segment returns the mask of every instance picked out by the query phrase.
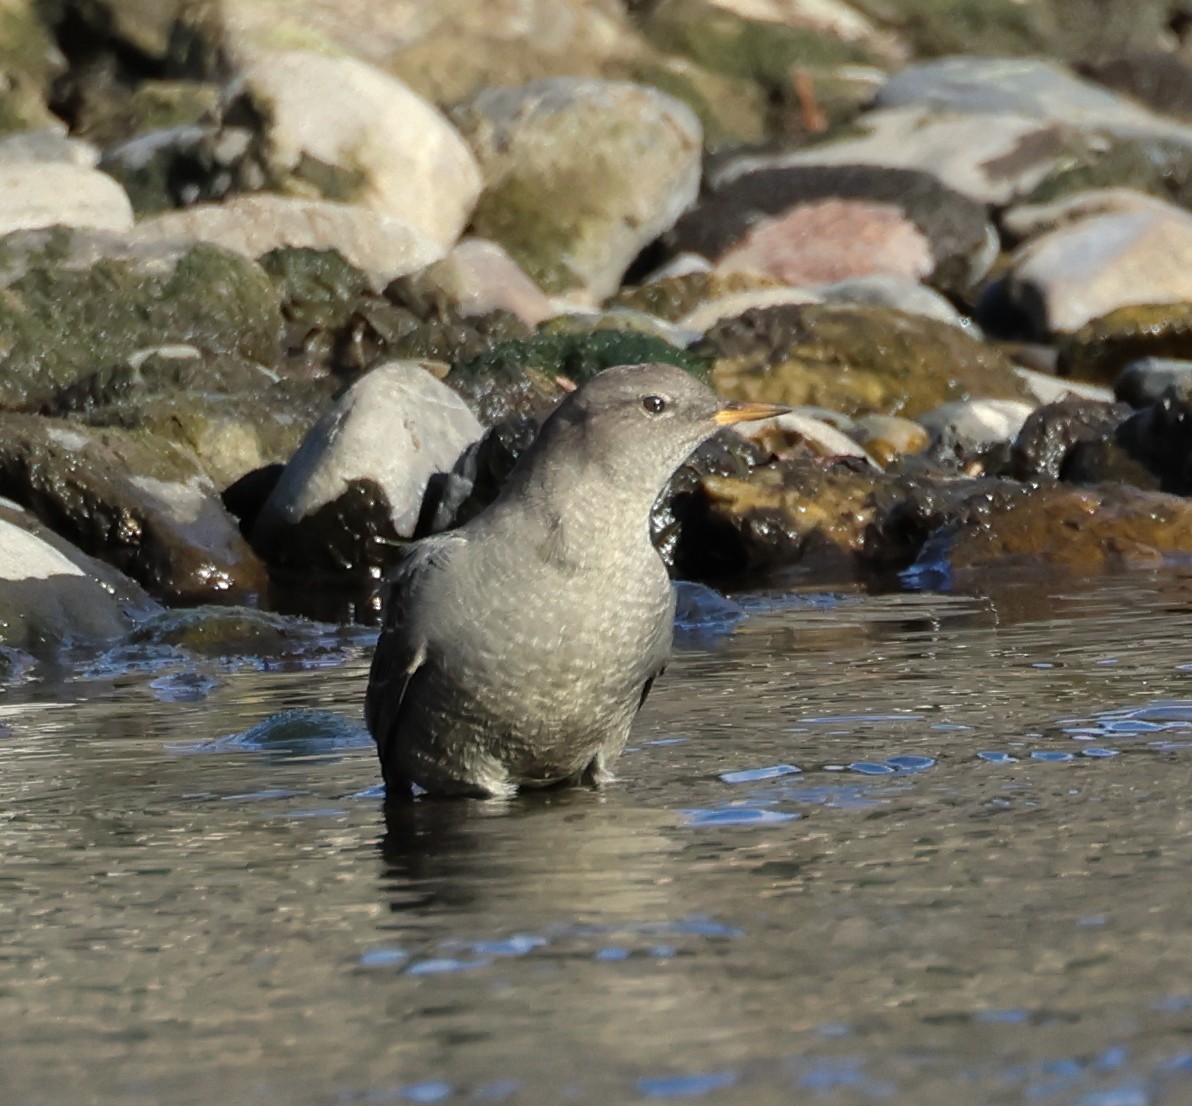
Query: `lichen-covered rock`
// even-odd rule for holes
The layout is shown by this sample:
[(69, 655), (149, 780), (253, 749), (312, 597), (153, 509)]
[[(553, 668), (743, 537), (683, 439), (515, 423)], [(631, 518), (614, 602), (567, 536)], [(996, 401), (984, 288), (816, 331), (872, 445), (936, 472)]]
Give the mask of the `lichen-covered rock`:
[(955, 294), (966, 295), (987, 272), (997, 254), (996, 237), (983, 206), (942, 185), (930, 173), (860, 164), (761, 169), (734, 175), (726, 168), (715, 191), (679, 221), (666, 240), (673, 249), (705, 255), (723, 269), (750, 269), (769, 274), (788, 284), (827, 283), (864, 275), (889, 274), (925, 280)]
[(480, 192), (481, 176), (466, 143), (436, 108), (395, 78), (360, 60), (300, 51), (258, 54), (244, 68), (242, 99), (228, 106), (227, 121), (260, 121), (259, 145), (253, 150), (269, 187), (299, 196), (314, 197), (358, 205), (402, 222), (446, 251), (460, 235)]
[(1192, 357), (1192, 302), (1121, 307), (1086, 323), (1060, 342), (1056, 371), (1062, 375), (1111, 385), (1124, 365), (1143, 357)]
[(165, 439), (113, 429), (91, 429), (75, 423), (18, 414), (0, 415), (0, 493), (29, 508), (54, 530), (91, 555), (100, 558), (135, 579), (153, 595), (168, 602), (260, 602), (267, 587), (266, 573), (221, 505), (217, 491), (190, 454)]
[(377, 285), (418, 270), (443, 256), (444, 246), (398, 216), (369, 209), (359, 205), (262, 193), (238, 196), (221, 203), (201, 204), (141, 221), (136, 233), (146, 241), (175, 240), (181, 237), (197, 239), (255, 259), (278, 248), (333, 249), (370, 274)]
[(727, 398), (824, 407), (851, 415), (871, 413), (917, 415), (947, 401), (970, 398), (1021, 398), (1023, 390), (1008, 361), (998, 352), (945, 323), (888, 309), (835, 305), (798, 305), (755, 310), (716, 325), (692, 351), (713, 359), (712, 379), (718, 391)]
[(1021, 248), (1011, 260), (1006, 289), (1010, 300), (1023, 310), (1037, 336), (1076, 331), (1086, 323), (1121, 307), (1133, 305), (1192, 302), (1192, 216), (1178, 209), (1171, 207), (1119, 212), (1092, 217), (1034, 239)]
[(117, 363), (143, 348), (170, 343), (186, 343), (212, 353), (229, 353), (269, 365), (278, 357), (281, 322), (278, 297), (271, 281), (259, 267), (236, 254), (213, 247), (178, 241), (154, 244), (102, 232), (55, 230), (14, 233), (0, 241), (0, 408), (36, 409), (65, 387), (97, 368)]
[(663, 361), (702, 375), (707, 369), (707, 359), (649, 335), (612, 329), (599, 329), (590, 331), (539, 334), (531, 338), (501, 342), (479, 356), (455, 363), (445, 382), (461, 394), (485, 426), (518, 416), (539, 417), (565, 393), (564, 384), (580, 384), (603, 369), (622, 364), (636, 364)]
[(653, 89), (626, 83), (559, 78), (534, 82), (520, 88), (489, 88), (455, 109), (452, 117), (470, 142), (482, 167), (485, 189), (471, 220), (474, 233), (500, 243), (539, 285), (549, 293), (582, 288), (599, 299), (611, 293), (638, 252), (674, 222), (695, 197), (699, 185), (702, 136), (699, 122), (685, 105)]
[(78, 550), (40, 524), (36, 518), (8, 501), (0, 501), (0, 644), (10, 649), (31, 650), (64, 644), (92, 643), (117, 638), (159, 608), (131, 579)]
[(313, 427), (289, 462), (256, 520), (252, 534), (254, 545), (272, 562), (286, 567), (328, 569), (361, 575), (396, 560), (401, 542), (414, 534), (427, 484), (434, 473), (450, 471), (460, 453), (483, 433), (481, 425), (460, 398), (416, 362), (406, 361), (381, 365), (358, 380)]

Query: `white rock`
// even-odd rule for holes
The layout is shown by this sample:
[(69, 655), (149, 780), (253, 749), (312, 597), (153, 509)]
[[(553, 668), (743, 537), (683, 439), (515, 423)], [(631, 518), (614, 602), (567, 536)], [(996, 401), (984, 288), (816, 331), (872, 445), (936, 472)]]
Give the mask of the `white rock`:
[(876, 468), (876, 464), (868, 452), (849, 436), (826, 421), (804, 411), (794, 410), (774, 418), (735, 427), (741, 436), (752, 439), (764, 438), (772, 445), (775, 433), (788, 437), (807, 446), (815, 455), (825, 458), (851, 458), (861, 460)]
[(1032, 396), (1041, 404), (1047, 404), (1068, 398), (1077, 398), (1109, 403), (1114, 401), (1114, 391), (1110, 387), (1055, 376), (1055, 375), (1015, 366), (1014, 372), (1026, 386)]
[(1091, 218), (1035, 239), (1019, 250), (1012, 259), (1006, 287), (1010, 297), (1033, 314), (1036, 327), (1043, 333), (1069, 332), (1118, 307), (1129, 305), (1192, 302), (1192, 217), (1172, 206), (1164, 210), (1128, 211)]
[(677, 326), (702, 334), (723, 319), (736, 317), (751, 309), (792, 304), (815, 304), (823, 302), (823, 297), (815, 289), (795, 286), (751, 289), (725, 295), (701, 303), (677, 321)]
[(0, 236), (20, 230), (29, 230), (55, 226), (80, 227), (119, 231), (131, 229), (134, 220), (131, 203), (122, 186), (112, 178), (94, 169), (64, 161), (0, 162)]
[(400, 219), (358, 206), (319, 200), (304, 200), (264, 193), (239, 196), (221, 204), (203, 204), (143, 220), (137, 227), (136, 238), (145, 241), (191, 238), (219, 245), (255, 258), (281, 246), (336, 249), (349, 261), (371, 275), (378, 286), (421, 269), (444, 256), (445, 246)]
[(352, 481), (371, 480), (388, 496), (395, 532), (410, 537), (416, 524), (427, 483), (434, 473), (449, 471), (463, 450), (482, 435), (484, 429), (460, 397), (416, 361), (401, 360), (384, 363), (360, 378), (311, 429), (287, 466), (263, 510), (258, 525), (268, 531), (298, 523), (343, 494)]
[(918, 417), (917, 421), (937, 437), (951, 435), (965, 446), (972, 447), (1010, 441), (1015, 437), (1034, 408), (1031, 404), (1014, 400), (964, 400), (945, 403)]
[(466, 143), (441, 112), (397, 79), (357, 59), (296, 51), (260, 55), (248, 63), (242, 79), (253, 102), (263, 106), (267, 120), (267, 157), (274, 172), (285, 177), (297, 171), (303, 161), (313, 161), (358, 179), (352, 201), (400, 220), (448, 249), (463, 230), (480, 192), (480, 171)]

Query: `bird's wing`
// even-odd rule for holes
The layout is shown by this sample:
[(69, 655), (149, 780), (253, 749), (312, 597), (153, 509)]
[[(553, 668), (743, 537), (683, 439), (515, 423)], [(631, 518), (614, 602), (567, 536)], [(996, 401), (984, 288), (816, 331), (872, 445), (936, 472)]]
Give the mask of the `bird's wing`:
[(392, 573), (386, 586), (383, 622), (373, 657), (365, 702), (365, 720), (376, 744), (383, 768), (388, 767), (390, 747), (399, 726), (403, 702), (411, 680), (427, 660), (428, 644), (422, 619), (415, 617), (419, 596), (425, 589), (429, 578), (443, 569), (454, 550), (465, 539), (452, 535), (439, 535), (416, 543)]

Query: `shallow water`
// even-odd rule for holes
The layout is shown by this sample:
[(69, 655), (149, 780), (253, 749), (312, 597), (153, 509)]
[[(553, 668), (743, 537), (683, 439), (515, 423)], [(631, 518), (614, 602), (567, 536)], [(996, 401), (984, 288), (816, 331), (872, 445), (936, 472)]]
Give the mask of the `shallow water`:
[(618, 783), (602, 794), (566, 792), (508, 803), (424, 803), (386, 827), (372, 751), (357, 720), (367, 669), (366, 634), (319, 658), (318, 666), (141, 662), (124, 654), (31, 673), (0, 704), (0, 1102), (7, 1104), (472, 1102), (1055, 1103), (1061, 1106), (1149, 1106), (1192, 1102), (1192, 639), (1192, 577), (1169, 574), (1060, 584), (1018, 579), (988, 597), (827, 593), (741, 597), (749, 617), (696, 626), (640, 716)]

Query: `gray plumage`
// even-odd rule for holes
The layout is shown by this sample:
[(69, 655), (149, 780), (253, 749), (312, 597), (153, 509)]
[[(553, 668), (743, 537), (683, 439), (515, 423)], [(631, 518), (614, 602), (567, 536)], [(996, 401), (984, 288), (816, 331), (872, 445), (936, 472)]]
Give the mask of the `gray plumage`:
[(675, 601), (667, 572), (649, 537), (650, 508), (675, 470), (698, 445), (727, 423), (770, 416), (782, 409), (761, 405), (724, 405), (709, 388), (674, 366), (655, 364), (607, 369), (566, 398), (546, 422), (494, 503), (462, 528), (417, 542), (390, 580), (383, 626), (373, 660), (365, 707), (391, 799), (410, 794), (412, 783), (432, 793), (497, 797), (562, 782), (603, 784), (625, 744), (634, 715), (670, 655)]

